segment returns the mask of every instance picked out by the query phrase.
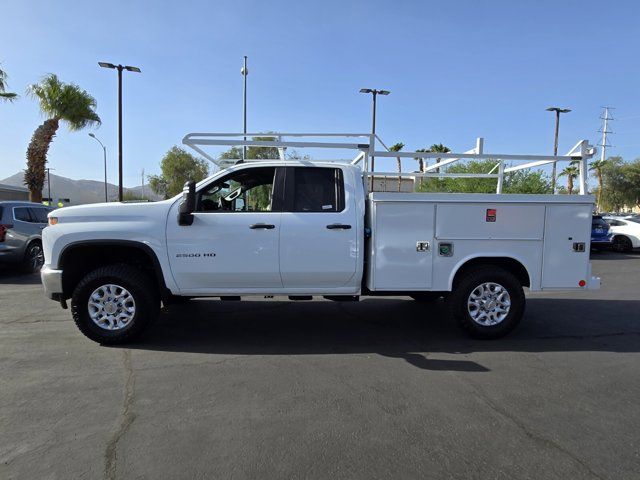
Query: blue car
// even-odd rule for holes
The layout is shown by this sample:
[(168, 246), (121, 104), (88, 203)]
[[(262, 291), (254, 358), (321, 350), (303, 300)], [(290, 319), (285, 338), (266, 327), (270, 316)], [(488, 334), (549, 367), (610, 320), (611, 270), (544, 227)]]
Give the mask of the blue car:
[(610, 231), (610, 225), (599, 215), (594, 215), (592, 218), (591, 241), (591, 247), (594, 248), (610, 247), (613, 242), (613, 235)]

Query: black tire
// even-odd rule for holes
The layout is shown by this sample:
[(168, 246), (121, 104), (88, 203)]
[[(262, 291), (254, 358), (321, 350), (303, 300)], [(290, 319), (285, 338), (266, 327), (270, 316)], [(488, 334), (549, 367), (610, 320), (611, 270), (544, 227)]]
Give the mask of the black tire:
[(614, 237), (613, 243), (611, 248), (617, 252), (626, 253), (631, 251), (633, 247), (631, 240), (627, 236), (619, 235)]
[(22, 270), (26, 273), (34, 273), (39, 272), (42, 267), (44, 263), (44, 255), (41, 242), (36, 240), (31, 242), (26, 248), (22, 264)]
[[(124, 264), (118, 264), (101, 267), (89, 273), (79, 282), (74, 291), (71, 300), (71, 310), (73, 318), (77, 326), (84, 335), (90, 339), (101, 344), (120, 344), (130, 342), (139, 337), (143, 332), (159, 315), (160, 301), (158, 290), (155, 284), (145, 273), (138, 269)], [(131, 295), (135, 304), (135, 311), (127, 325), (117, 330), (108, 330), (97, 325), (92, 319), (89, 313), (89, 298), (96, 289), (107, 284), (114, 284), (127, 290)]]
[[(446, 299), (452, 314), (461, 328), (474, 338), (489, 339), (499, 338), (511, 332), (520, 322), (524, 313), (525, 299), (523, 288), (516, 276), (502, 268), (488, 265), (475, 268), (465, 273), (463, 277), (457, 281), (450, 296)], [(494, 325), (482, 325), (472, 317), (468, 304), (472, 293), (482, 284), (497, 284), (505, 289), (510, 299), (510, 305), (506, 317)]]

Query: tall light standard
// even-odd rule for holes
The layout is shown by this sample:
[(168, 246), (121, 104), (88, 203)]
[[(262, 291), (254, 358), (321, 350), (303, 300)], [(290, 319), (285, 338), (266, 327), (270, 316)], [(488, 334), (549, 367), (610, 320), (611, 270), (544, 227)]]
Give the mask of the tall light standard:
[[(246, 142), (247, 124), (247, 77), (248, 73), (247, 62), (247, 56), (244, 56), (244, 63), (241, 73), (243, 77), (243, 127), (244, 139)], [(243, 160), (246, 160), (246, 144), (243, 147)]]
[[(381, 90), (366, 88), (360, 89), (360, 93), (368, 94), (372, 94), (372, 135), (375, 135), (376, 131), (376, 114), (377, 94), (385, 96), (390, 94), (392, 92), (385, 90)], [(375, 166), (375, 158), (373, 155), (371, 158), (371, 170), (373, 173)], [(375, 139), (371, 139), (374, 143), (375, 146)], [(372, 181), (373, 183), (373, 176)]]
[(121, 203), (123, 199), (123, 175), (122, 152), (122, 71), (125, 70), (132, 72), (141, 73), (141, 70), (137, 67), (131, 66), (115, 65), (111, 63), (103, 62), (98, 62), (99, 66), (104, 68), (117, 69), (118, 73), (118, 162), (119, 184), (118, 198)]
[[(557, 155), (558, 147), (559, 122), (561, 113), (566, 113), (571, 112), (571, 110), (557, 107), (550, 107), (545, 110), (555, 112), (555, 127), (554, 144), (554, 148), (553, 155), (556, 156)], [(556, 194), (556, 187), (557, 165), (555, 160), (552, 167), (552, 193)]]
[(49, 205), (53, 204), (51, 196), (50, 175), (50, 170), (55, 170), (55, 169), (47, 167), (46, 169), (47, 175), (47, 183), (48, 191)]
[(101, 146), (103, 150), (104, 158), (104, 188), (105, 202), (108, 202), (107, 187), (107, 159), (106, 148), (100, 140), (92, 133), (87, 134), (92, 138), (96, 140)]

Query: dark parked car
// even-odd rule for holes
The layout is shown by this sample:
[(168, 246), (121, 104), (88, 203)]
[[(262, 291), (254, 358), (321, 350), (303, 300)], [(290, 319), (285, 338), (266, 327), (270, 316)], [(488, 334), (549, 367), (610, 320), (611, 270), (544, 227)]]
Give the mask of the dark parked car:
[(591, 241), (591, 247), (596, 248), (611, 247), (613, 240), (613, 235), (610, 231), (610, 225), (599, 215), (594, 215), (592, 218)]
[(44, 262), (44, 258), (41, 240), (41, 233), (48, 223), (47, 214), (53, 209), (37, 203), (14, 201), (0, 201), (0, 263), (20, 264), (26, 272), (35, 272), (39, 270)]

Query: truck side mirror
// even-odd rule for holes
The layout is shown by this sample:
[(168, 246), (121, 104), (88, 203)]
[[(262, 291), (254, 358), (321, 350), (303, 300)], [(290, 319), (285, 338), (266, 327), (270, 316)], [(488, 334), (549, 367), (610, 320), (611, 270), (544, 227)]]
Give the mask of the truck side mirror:
[(196, 198), (195, 187), (195, 181), (189, 181), (185, 183), (183, 190), (183, 199), (179, 207), (178, 224), (182, 226), (188, 226), (192, 225), (194, 217), (192, 213), (195, 209)]

